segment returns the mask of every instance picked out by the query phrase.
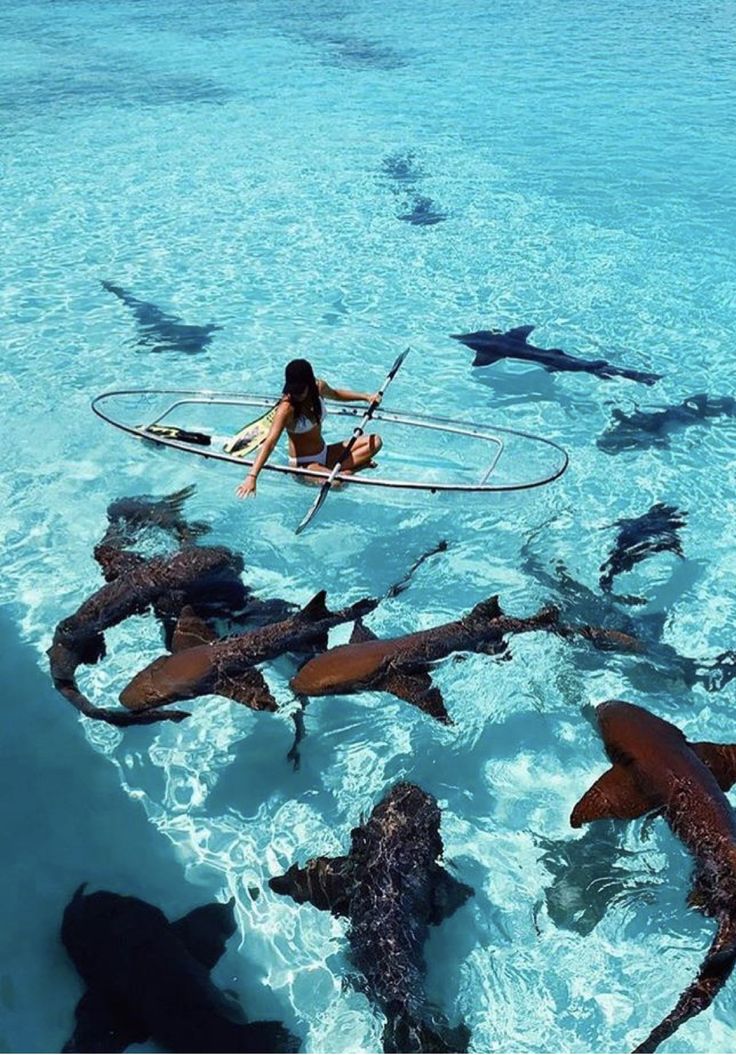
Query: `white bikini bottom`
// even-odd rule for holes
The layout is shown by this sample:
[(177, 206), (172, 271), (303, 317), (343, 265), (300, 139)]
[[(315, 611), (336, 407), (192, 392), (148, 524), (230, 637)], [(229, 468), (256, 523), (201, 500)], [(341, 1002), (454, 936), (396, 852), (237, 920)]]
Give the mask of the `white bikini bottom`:
[(328, 448), (326, 442), (322, 450), (315, 454), (297, 457), (289, 457), (289, 466), (293, 468), (307, 465), (314, 463), (325, 466), (327, 463)]

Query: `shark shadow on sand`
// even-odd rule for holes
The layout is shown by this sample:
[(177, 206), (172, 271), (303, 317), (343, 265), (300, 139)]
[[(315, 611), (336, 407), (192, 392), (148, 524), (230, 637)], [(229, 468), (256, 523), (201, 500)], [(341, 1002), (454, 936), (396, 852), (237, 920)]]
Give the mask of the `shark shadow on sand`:
[(652, 899), (652, 893), (657, 884), (655, 874), (651, 871), (634, 870), (621, 865), (621, 858), (632, 860), (638, 855), (622, 847), (618, 831), (614, 823), (610, 822), (587, 831), (580, 839), (552, 839), (539, 835), (534, 836), (535, 842), (542, 852), (540, 862), (552, 876), (552, 882), (546, 886), (544, 899), (548, 916), (556, 927), (572, 931), (583, 936), (589, 935), (614, 904), (626, 904)]
[(64, 912), (61, 937), (69, 956), (88, 987), (76, 1008), (76, 1027), (62, 1050), (66, 1052), (122, 1052), (130, 1045), (152, 1041), (170, 1052), (296, 1052), (301, 1044), (279, 1021), (248, 1022), (238, 1004), (214, 985), (209, 974), (224, 952), (227, 940), (235, 933), (234, 902), (210, 904), (196, 909), (172, 924), (159, 909), (140, 899), (103, 891), (85, 895), (81, 886)]
[(366, 822), (352, 830), (350, 853), (338, 858), (316, 857), (301, 868), (293, 864), (285, 874), (269, 880), (270, 889), (349, 920), (350, 958), (363, 977), (367, 994), (387, 1017), (382, 1041), (385, 1052), (465, 1052), (470, 1037), (465, 1025), (450, 1027), (442, 1013), (428, 1005), (423, 984), (426, 968), (423, 951), (430, 925), (438, 925), (474, 894), (472, 889), (453, 878), (438, 862), (444, 852), (440, 830), (441, 813), (435, 799), (416, 785), (400, 782), (385, 797)]

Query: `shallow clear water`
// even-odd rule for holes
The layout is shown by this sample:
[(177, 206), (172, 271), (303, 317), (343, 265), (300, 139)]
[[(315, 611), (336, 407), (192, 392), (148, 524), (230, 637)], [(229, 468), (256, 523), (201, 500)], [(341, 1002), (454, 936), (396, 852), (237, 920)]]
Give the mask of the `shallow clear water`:
[[(410, 590), (382, 604), (368, 622), (386, 636), (453, 618), (494, 592), (510, 614), (529, 614), (554, 594), (544, 577), (561, 560), (575, 580), (594, 590), (617, 520), (664, 500), (688, 511), (683, 560), (660, 555), (616, 583), (665, 616), (663, 639), (683, 655), (704, 660), (733, 646), (734, 420), (723, 417), (672, 435), (669, 445), (608, 454), (596, 446), (614, 411), (675, 405), (692, 394), (733, 395), (735, 106), (734, 3), (431, 3), (340, 3), (216, 2), (200, 5), (9, 1), (1, 24), (3, 117), (0, 291), (4, 320), (1, 370), (4, 463), (0, 525), (14, 707), (4, 777), (10, 787), (45, 788), (55, 839), (4, 795), (12, 842), (4, 909), (16, 935), (4, 960), (5, 1050), (59, 1050), (80, 985), (59, 948), (55, 928), (73, 888), (82, 880), (148, 896), (172, 915), (210, 896), (236, 895), (243, 941), (217, 969), (254, 1015), (282, 1016), (305, 1037), (305, 1050), (374, 1050), (382, 1021), (359, 990), (342, 984), (349, 971), (342, 923), (269, 893), (265, 881), (297, 859), (344, 850), (351, 828), (398, 778), (414, 780), (441, 800), (446, 856), (477, 896), (430, 937), (428, 989), (453, 1020), (465, 1019), (476, 1051), (628, 1051), (672, 1005), (709, 944), (712, 925), (686, 908), (691, 862), (662, 822), (625, 825), (589, 850), (567, 822), (572, 806), (605, 765), (602, 746), (581, 709), (613, 694), (648, 706), (697, 739), (733, 740), (734, 683), (713, 694), (635, 660), (590, 652), (542, 634), (518, 638), (509, 664), (474, 655), (435, 672), (456, 725), (447, 730), (383, 693), (312, 701), (298, 773), (285, 762), (291, 735), (288, 663), (269, 665), (266, 676), (287, 712), (259, 716), (220, 699), (203, 699), (185, 724), (123, 731), (77, 721), (43, 679), (53, 627), (101, 583), (91, 554), (113, 497), (198, 485), (187, 512), (212, 524), (211, 538), (243, 552), (247, 581), (265, 595), (304, 601), (322, 587), (335, 604), (383, 593), (419, 554), (445, 537), (450, 550), (421, 568)], [(92, 417), (91, 396), (113, 386), (275, 391), (286, 359), (306, 355), (330, 381), (372, 389), (407, 343), (415, 349), (389, 391), (386, 407), (492, 422), (548, 435), (568, 448), (572, 465), (562, 481), (538, 492), (492, 498), (387, 495), (363, 488), (331, 497), (311, 531), (292, 533), (312, 495), (264, 476), (256, 503), (236, 503), (232, 470), (144, 449)], [(533, 324), (532, 343), (665, 375), (654, 388), (510, 363), (472, 370), (472, 354), (448, 334)], [(90, 696), (111, 703), (134, 671), (162, 650), (157, 626), (140, 616), (108, 634), (109, 658), (79, 676)], [(191, 325), (216, 324), (202, 353), (158, 350), (103, 279)], [(730, 982), (710, 1010), (690, 1023), (662, 1050), (735, 1051), (736, 984)], [(590, 929), (556, 908), (547, 839), (576, 853), (571, 874), (601, 917)], [(65, 759), (90, 790), (86, 840), (58, 836), (79, 829), (81, 810), (48, 757)], [(155, 852), (140, 830), (141, 809), (157, 834)], [(398, 219), (418, 212), (446, 218), (429, 225)], [(104, 784), (116, 805), (92, 794)]]

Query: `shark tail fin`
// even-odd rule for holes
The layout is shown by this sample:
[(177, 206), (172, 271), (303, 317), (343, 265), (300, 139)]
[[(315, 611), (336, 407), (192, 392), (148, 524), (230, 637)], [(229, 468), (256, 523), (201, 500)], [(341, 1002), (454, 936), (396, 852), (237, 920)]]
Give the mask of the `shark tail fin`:
[(673, 1010), (655, 1027), (644, 1041), (634, 1049), (635, 1053), (654, 1052), (663, 1041), (674, 1034), (682, 1024), (708, 1007), (729, 977), (736, 963), (736, 915), (724, 914), (719, 920), (719, 926), (710, 949), (695, 979), (680, 996)]

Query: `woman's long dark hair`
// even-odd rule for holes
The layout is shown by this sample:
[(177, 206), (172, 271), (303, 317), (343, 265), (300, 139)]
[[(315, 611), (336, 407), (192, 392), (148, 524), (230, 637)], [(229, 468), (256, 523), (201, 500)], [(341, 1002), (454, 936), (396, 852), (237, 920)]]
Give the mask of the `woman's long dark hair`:
[[(322, 417), (322, 410), (320, 397), (315, 376), (310, 362), (304, 359), (295, 359), (288, 363), (285, 369), (285, 380), (283, 392), (293, 409), (295, 419), (305, 416), (319, 424)], [(296, 398), (307, 388), (307, 395), (303, 399)]]

